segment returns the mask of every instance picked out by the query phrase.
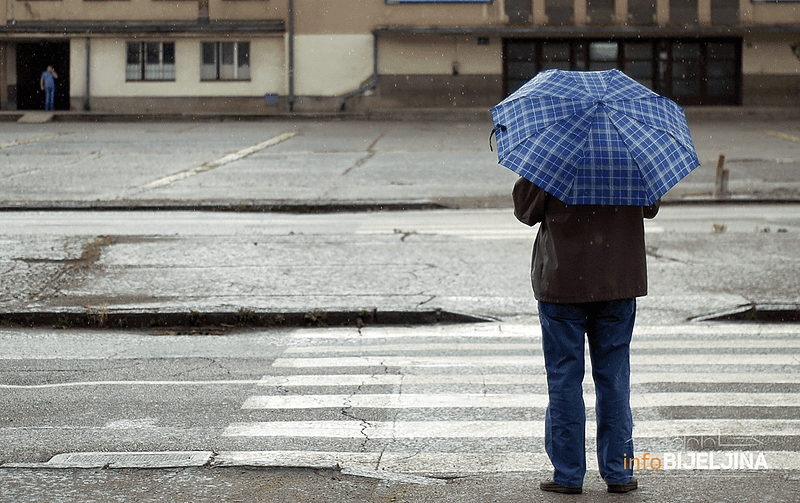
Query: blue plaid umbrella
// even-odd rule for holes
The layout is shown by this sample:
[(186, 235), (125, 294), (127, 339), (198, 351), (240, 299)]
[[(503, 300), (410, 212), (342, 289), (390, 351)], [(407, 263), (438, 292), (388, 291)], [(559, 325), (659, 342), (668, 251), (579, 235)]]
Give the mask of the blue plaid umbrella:
[(499, 163), (517, 173), (567, 204), (648, 206), (653, 203), (699, 164), (683, 110), (672, 101), (651, 91), (617, 70), (586, 72), (550, 70), (540, 73), (491, 110), (497, 142)]

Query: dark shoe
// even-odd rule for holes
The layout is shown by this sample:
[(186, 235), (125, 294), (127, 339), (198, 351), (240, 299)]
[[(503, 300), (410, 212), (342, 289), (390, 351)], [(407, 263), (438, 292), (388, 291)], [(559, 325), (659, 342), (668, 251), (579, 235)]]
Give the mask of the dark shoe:
[(635, 478), (631, 478), (629, 482), (625, 483), (607, 483), (607, 491), (610, 493), (626, 493), (634, 490), (638, 488), (638, 483)]
[(582, 494), (582, 486), (571, 487), (562, 485), (555, 482), (551, 480), (552, 481), (542, 482), (540, 484), (540, 489), (544, 491), (560, 493), (567, 494)]

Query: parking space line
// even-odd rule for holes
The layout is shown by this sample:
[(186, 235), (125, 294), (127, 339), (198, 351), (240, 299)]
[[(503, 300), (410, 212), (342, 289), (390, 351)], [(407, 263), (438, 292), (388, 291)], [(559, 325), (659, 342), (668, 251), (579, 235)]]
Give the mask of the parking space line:
[(768, 130), (761, 131), (765, 134), (772, 136), (795, 142), (800, 142), (800, 136), (793, 135), (776, 131)]
[(56, 133), (54, 134), (50, 134), (38, 137), (31, 138), (23, 140), (17, 140), (4, 143), (0, 144), (0, 149), (3, 149), (27, 144), (54, 138), (60, 136), (66, 133)]
[(297, 135), (301, 131), (290, 131), (281, 134), (262, 142), (234, 153), (225, 156), (219, 159), (201, 165), (197, 167), (181, 171), (165, 177), (163, 177), (142, 186), (142, 188), (149, 189), (162, 187), (183, 179), (208, 171), (235, 161), (241, 159), (259, 151), (287, 140)]

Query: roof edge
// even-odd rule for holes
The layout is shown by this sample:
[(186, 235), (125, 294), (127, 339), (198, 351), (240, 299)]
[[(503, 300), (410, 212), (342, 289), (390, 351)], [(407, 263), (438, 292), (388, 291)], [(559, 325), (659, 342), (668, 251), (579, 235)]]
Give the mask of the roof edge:
[(146, 34), (211, 33), (235, 31), (245, 33), (280, 33), (285, 32), (285, 24), (283, 20), (266, 20), (262, 21), (216, 21), (208, 23), (199, 23), (195, 21), (169, 21), (155, 22), (137, 21), (133, 22), (123, 21), (18, 21), (0, 25), (0, 34), (117, 34)]

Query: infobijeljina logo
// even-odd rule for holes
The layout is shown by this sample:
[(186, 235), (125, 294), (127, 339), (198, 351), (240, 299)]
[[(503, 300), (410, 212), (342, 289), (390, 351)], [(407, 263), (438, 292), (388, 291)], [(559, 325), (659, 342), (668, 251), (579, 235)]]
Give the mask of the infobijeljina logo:
[(769, 469), (764, 452), (726, 451), (711, 451), (709, 452), (667, 452), (656, 455), (646, 452), (639, 457), (623, 458), (624, 467), (639, 470), (750, 470)]
[(624, 457), (623, 461), (624, 467), (639, 470), (768, 470), (769, 466), (764, 452), (743, 449), (756, 447), (762, 443), (753, 437), (732, 437), (723, 439), (720, 434), (712, 435), (686, 436), (675, 438), (679, 450), (674, 452), (652, 453), (646, 452), (637, 457)]

